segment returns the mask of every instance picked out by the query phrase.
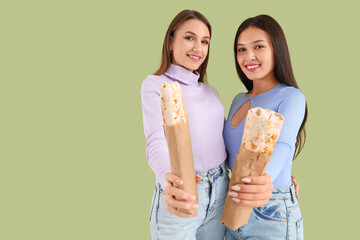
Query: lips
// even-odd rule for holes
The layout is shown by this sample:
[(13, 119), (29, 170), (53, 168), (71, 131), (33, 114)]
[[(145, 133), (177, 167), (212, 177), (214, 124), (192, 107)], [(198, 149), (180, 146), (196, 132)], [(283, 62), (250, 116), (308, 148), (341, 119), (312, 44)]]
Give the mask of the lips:
[(257, 70), (262, 65), (260, 64), (246, 64), (245, 66), (248, 71), (253, 72)]
[(201, 56), (193, 54), (187, 54), (188, 57), (194, 61), (200, 61), (201, 57)]

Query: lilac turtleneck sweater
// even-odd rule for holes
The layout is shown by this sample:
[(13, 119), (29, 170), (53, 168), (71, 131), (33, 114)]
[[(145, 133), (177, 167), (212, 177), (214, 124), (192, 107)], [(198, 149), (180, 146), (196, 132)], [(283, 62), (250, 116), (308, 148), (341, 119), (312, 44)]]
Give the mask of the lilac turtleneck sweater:
[(215, 89), (209, 85), (204, 83), (198, 82), (199, 74), (195, 74), (177, 65), (171, 64), (167, 72), (160, 76), (152, 75), (149, 76), (142, 82), (141, 95), (144, 131), (146, 139), (146, 154), (148, 163), (154, 172), (158, 180), (163, 188), (168, 184), (164, 178), (165, 173), (170, 172), (170, 163), (168, 149), (164, 133), (159, 90), (163, 83), (177, 81), (180, 85), (182, 92), (185, 107), (187, 111), (190, 131), (195, 171), (201, 172), (205, 172), (218, 166), (226, 159), (226, 152), (223, 138), (224, 112), (224, 108)]

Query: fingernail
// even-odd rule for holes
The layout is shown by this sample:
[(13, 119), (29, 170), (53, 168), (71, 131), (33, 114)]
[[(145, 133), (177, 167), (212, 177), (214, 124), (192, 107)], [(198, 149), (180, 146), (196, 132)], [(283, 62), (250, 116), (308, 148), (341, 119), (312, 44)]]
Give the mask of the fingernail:
[(192, 208), (196, 209), (198, 206), (197, 204), (192, 204), (191, 207)]
[(195, 217), (200, 215), (197, 211), (194, 215)]
[(240, 189), (240, 187), (235, 185), (236, 186), (232, 186), (231, 189), (237, 191), (241, 190)]
[(251, 181), (251, 179), (247, 178), (242, 178), (241, 180), (246, 183), (250, 183)]
[(177, 183), (181, 185), (183, 184), (183, 181), (178, 179), (179, 180), (176, 180)]
[(229, 194), (228, 192), (229, 196), (234, 197), (238, 196), (238, 194), (234, 192), (229, 192)]
[(195, 200), (195, 196), (190, 196), (192, 195), (188, 196), (188, 199), (191, 200)]
[(233, 198), (231, 199), (237, 203), (241, 202), (240, 201), (240, 200), (236, 198)]

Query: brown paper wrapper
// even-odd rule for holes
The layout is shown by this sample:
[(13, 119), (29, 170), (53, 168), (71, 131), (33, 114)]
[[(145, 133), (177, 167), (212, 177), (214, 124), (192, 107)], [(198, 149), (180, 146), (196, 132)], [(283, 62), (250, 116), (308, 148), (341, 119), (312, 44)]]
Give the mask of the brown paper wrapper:
[[(196, 184), (194, 166), (193, 161), (193, 157), (191, 145), (190, 133), (189, 129), (188, 122), (184, 123), (179, 123), (175, 125), (171, 126), (164, 125), (165, 134), (169, 151), (170, 160), (171, 168), (171, 172), (180, 177), (183, 181), (183, 185), (177, 186), (191, 194), (197, 198), (193, 201), (194, 205), (198, 203), (197, 185)], [(186, 213), (194, 214), (196, 211), (196, 209), (187, 210), (185, 209), (178, 209), (178, 211)]]
[[(234, 165), (230, 182), (230, 187), (238, 183), (242, 183), (241, 179), (246, 176), (260, 176), (264, 174), (271, 157), (273, 153), (260, 153), (252, 152), (241, 146), (237, 155)], [(253, 207), (240, 205), (234, 202), (229, 195), (227, 195), (222, 216), (221, 222), (228, 227), (233, 230), (235, 230), (244, 225), (247, 224), (249, 218)]]

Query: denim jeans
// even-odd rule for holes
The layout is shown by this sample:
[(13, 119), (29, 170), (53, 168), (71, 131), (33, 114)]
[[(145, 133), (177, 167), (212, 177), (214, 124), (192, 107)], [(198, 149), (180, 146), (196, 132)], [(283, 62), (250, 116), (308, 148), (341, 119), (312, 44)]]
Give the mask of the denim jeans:
[(205, 173), (195, 172), (200, 176), (202, 180), (197, 186), (199, 201), (197, 212), (201, 215), (191, 218), (180, 218), (168, 212), (165, 207), (164, 194), (160, 184), (156, 182), (152, 203), (150, 217), (150, 223), (151, 235), (153, 240), (209, 240), (223, 240), (225, 235), (225, 227), (220, 221), (229, 183), (228, 171), (223, 163), (218, 167)]
[(299, 205), (295, 196), (294, 186), (286, 188), (274, 188), (272, 197), (266, 205), (255, 209), (254, 207), (247, 224), (234, 231), (226, 227), (226, 240), (238, 240), (253, 239), (251, 240), (264, 239), (269, 240), (274, 239), (278, 240), (282, 239), (293, 240), (303, 240), (303, 219), (301, 214)]

